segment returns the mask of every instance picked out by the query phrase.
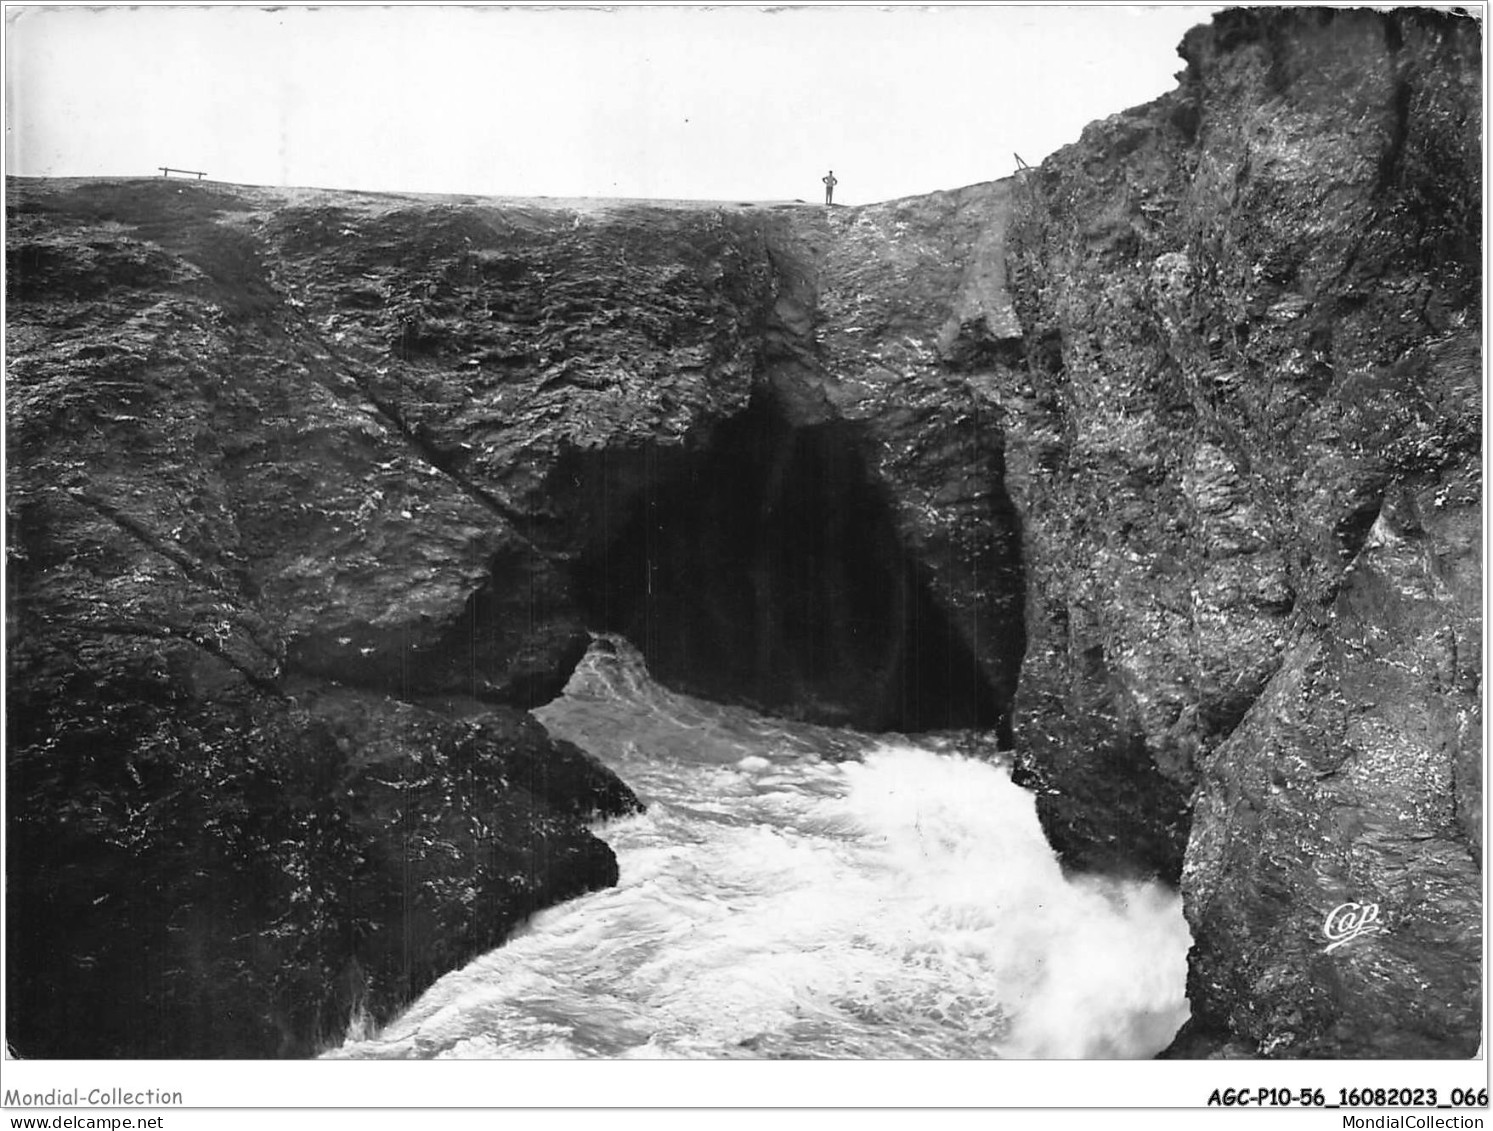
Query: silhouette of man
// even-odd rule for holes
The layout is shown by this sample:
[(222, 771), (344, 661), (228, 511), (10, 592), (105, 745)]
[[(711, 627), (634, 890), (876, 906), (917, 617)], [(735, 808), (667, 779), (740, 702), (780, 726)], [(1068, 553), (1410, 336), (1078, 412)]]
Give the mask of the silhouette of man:
[(837, 181), (831, 169), (828, 175), (822, 178), (825, 188), (825, 201), (826, 205), (831, 205), (833, 196), (834, 188), (837, 183)]

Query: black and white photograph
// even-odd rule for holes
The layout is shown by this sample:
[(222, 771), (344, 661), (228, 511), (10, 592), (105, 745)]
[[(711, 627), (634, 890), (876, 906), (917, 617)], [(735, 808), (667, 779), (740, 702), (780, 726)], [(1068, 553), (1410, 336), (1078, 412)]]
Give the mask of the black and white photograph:
[[(4, 1112), (136, 1113), (180, 1129), (212, 1107), (679, 1106), (680, 1094), (602, 1095), (594, 1081), (720, 1080), (688, 1106), (1327, 1109), (1334, 1126), (1479, 1127), (1487, 1109), (1483, 791), (1484, 29), (1484, 5), (5, 5)], [(507, 1088), (409, 1095), (439, 1060)], [(935, 1064), (964, 1083), (894, 1092)]]

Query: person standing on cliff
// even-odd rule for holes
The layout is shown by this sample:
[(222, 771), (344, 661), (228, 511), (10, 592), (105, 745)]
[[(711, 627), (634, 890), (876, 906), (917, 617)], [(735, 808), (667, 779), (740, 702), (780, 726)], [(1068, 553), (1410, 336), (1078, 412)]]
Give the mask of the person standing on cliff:
[(832, 201), (834, 189), (837, 181), (831, 169), (826, 177), (822, 178), (825, 188), (825, 202), (827, 206), (832, 205)]

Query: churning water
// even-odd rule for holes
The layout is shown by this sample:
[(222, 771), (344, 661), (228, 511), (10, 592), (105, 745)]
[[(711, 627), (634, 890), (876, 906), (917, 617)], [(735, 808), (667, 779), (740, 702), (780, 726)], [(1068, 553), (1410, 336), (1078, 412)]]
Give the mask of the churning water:
[(1033, 796), (1013, 785), (1003, 764), (956, 754), (953, 742), (896, 741), (775, 719), (674, 694), (649, 680), (637, 651), (619, 638), (601, 638), (583, 661), (561, 699), (536, 712), (547, 727), (605, 760), (649, 805), (647, 814), (608, 823), (601, 832), (620, 858), (621, 884), (538, 914), (503, 946), (438, 981), (407, 1012), (371, 1039), (350, 1040), (334, 1055), (358, 1057), (1017, 1058), (1148, 1057), (1165, 1047), (1188, 1014), (1184, 993), (1189, 936), (1176, 894), (1156, 885), (1065, 878), (1040, 829)]

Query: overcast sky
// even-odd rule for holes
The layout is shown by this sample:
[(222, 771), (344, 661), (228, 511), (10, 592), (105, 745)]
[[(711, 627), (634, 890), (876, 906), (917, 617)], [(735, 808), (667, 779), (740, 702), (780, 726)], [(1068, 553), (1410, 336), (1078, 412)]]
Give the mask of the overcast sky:
[(7, 5), (6, 171), (26, 175), (152, 175), (161, 164), (206, 171), (213, 179), (256, 184), (483, 194), (764, 200), (818, 197), (828, 168), (838, 177), (837, 202), (862, 203), (991, 180), (1012, 173), (1015, 153), (1031, 164), (1076, 138), (1085, 123), (1154, 98), (1175, 85), (1180, 36), (1219, 8), (1176, 5), (1028, 6), (527, 7), (523, 6), (307, 7), (78, 7)]

